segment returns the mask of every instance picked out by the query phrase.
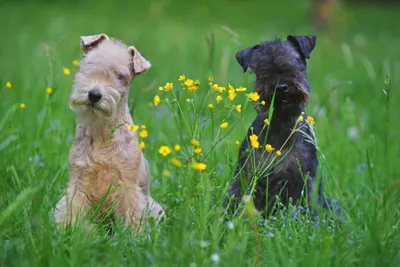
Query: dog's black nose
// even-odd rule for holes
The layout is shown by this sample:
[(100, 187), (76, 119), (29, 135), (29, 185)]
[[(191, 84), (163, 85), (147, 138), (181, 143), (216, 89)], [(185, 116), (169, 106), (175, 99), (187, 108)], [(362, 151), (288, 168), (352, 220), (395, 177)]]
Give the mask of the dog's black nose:
[(88, 93), (88, 99), (93, 103), (97, 103), (102, 97), (102, 93), (101, 95), (100, 91), (96, 90), (90, 90)]
[(277, 91), (282, 92), (287, 92), (288, 90), (288, 85), (286, 84), (279, 84), (277, 87)]

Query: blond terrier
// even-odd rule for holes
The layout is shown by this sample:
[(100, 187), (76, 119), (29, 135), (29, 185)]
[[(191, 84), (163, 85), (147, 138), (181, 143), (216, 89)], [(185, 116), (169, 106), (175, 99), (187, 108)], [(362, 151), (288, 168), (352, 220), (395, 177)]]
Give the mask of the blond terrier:
[(133, 46), (128, 47), (116, 40), (111, 39), (105, 34), (81, 37), (81, 46), (83, 54), (79, 71), (76, 75), (70, 99), (70, 107), (77, 116), (77, 126), (75, 135), (69, 155), (69, 167), (70, 179), (68, 188), (65, 195), (56, 206), (55, 217), (57, 224), (74, 223), (79, 215), (83, 215), (96, 205), (101, 204), (101, 212), (112, 208), (115, 217), (121, 220), (125, 226), (139, 226), (141, 221), (147, 222), (148, 215), (158, 220), (166, 216), (160, 205), (152, 199), (149, 193), (150, 176), (146, 161), (140, 148), (137, 133), (128, 129), (128, 125), (133, 125), (127, 103), (130, 83), (138, 75), (149, 69), (151, 65)]

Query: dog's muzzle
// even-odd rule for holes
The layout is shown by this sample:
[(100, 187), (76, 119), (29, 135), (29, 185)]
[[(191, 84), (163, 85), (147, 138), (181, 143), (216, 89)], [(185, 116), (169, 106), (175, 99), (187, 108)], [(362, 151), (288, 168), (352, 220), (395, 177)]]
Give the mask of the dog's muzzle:
[(95, 89), (88, 91), (88, 98), (90, 102), (94, 104), (95, 103), (99, 102), (102, 97), (102, 95), (100, 91), (96, 89)]

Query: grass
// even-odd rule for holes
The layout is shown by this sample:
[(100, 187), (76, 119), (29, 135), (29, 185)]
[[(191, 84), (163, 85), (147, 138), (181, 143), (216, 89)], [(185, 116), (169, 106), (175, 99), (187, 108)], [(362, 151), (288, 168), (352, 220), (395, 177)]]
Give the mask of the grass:
[[(213, 98), (201, 102), (207, 91), (207, 76), (213, 76), (218, 84), (240, 86), (252, 89), (254, 77), (243, 73), (233, 57), (237, 51), (260, 41), (290, 34), (316, 33), (308, 24), (309, 2), (286, 0), (278, 4), (267, 4), (262, 1), (225, 1), (144, 1), (139, 3), (95, 1), (48, 2), (4, 1), (0, 4), (1, 43), (0, 48), (0, 163), (0, 266), (212, 266), (398, 266), (400, 262), (400, 190), (398, 160), (400, 126), (398, 126), (400, 73), (398, 44), (400, 40), (395, 19), (400, 7), (344, 4), (337, 14), (333, 28), (327, 32), (318, 34), (317, 46), (308, 65), (311, 84), (311, 100), (306, 112), (315, 118), (322, 172), (326, 180), (326, 193), (342, 203), (345, 213), (344, 225), (340, 228), (328, 221), (314, 222), (292, 208), (264, 221), (256, 217), (223, 219), (221, 203), (234, 170), (238, 149), (235, 140), (242, 140), (255, 114), (242, 92), (233, 102), (243, 105), (241, 114), (217, 107), (212, 118), (206, 106)], [(79, 36), (104, 32), (138, 48), (153, 65), (150, 71), (135, 79), (130, 90), (130, 103), (134, 123), (147, 126), (149, 134), (144, 152), (149, 161), (152, 175), (152, 195), (167, 209), (168, 219), (161, 225), (148, 224), (151, 240), (132, 234), (115, 223), (110, 234), (107, 225), (99, 225), (96, 232), (86, 232), (80, 227), (63, 232), (57, 230), (49, 214), (65, 189), (68, 177), (67, 158), (75, 127), (74, 116), (67, 105), (73, 77), (62, 74), (64, 66), (76, 72), (71, 60), (80, 59)], [(179, 90), (178, 76), (182, 74), (201, 81), (201, 85), (192, 102), (187, 104), (184, 92), (178, 97), (182, 106), (182, 113), (177, 112), (176, 105), (167, 106), (166, 96), (171, 102), (174, 98), (158, 91), (158, 87), (172, 81)], [(204, 152), (195, 160), (207, 162), (207, 171), (201, 172), (172, 166), (168, 160), (173, 156), (182, 161), (193, 152), (190, 140), (194, 137), (200, 139)], [(157, 152), (160, 145), (182, 145), (182, 152), (163, 157)], [(163, 99), (158, 107), (151, 106), (155, 93)], [(229, 128), (219, 130), (219, 124), (228, 116)], [(218, 131), (223, 139), (214, 146)], [(52, 95), (46, 95), (46, 87), (54, 89)], [(11, 82), (12, 88), (5, 87), (7, 81)], [(186, 116), (187, 127), (181, 114)]]

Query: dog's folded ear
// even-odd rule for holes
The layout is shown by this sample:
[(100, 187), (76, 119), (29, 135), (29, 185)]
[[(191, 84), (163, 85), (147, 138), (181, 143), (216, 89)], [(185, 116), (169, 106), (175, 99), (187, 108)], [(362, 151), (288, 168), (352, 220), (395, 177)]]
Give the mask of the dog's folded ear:
[(81, 36), (81, 48), (83, 52), (84, 56), (85, 55), (92, 49), (96, 47), (102, 42), (110, 39), (107, 35), (102, 33), (102, 34), (93, 35), (87, 36)]
[(316, 36), (297, 36), (289, 35), (288, 37), (287, 35), (287, 40), (295, 46), (304, 58), (309, 59), (312, 51), (315, 47), (316, 43)]
[(253, 51), (260, 47), (258, 46), (260, 45), (256, 45), (251, 47), (240, 51), (236, 54), (236, 58), (238, 62), (242, 67), (244, 72), (246, 72), (250, 64)]
[(136, 75), (138, 75), (148, 70), (151, 66), (150, 62), (144, 58), (134, 46), (130, 46), (128, 49), (128, 50), (132, 57), (133, 67), (133, 71), (134, 71)]

